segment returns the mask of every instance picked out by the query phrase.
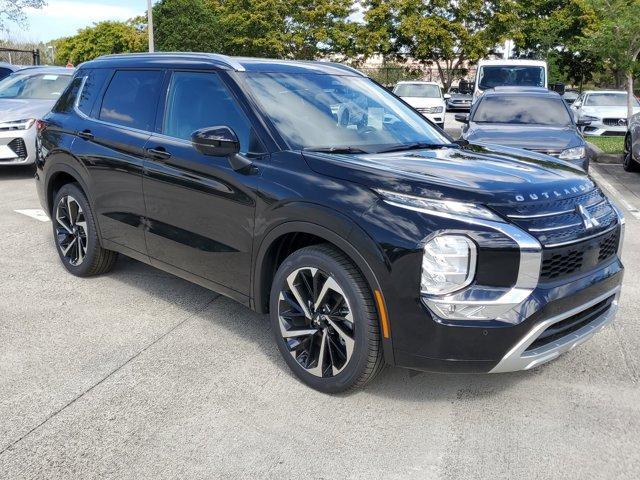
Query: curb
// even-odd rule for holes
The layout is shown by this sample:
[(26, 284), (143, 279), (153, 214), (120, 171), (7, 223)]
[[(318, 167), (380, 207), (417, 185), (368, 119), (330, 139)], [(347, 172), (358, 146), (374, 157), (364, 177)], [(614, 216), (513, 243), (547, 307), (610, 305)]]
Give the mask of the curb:
[(595, 163), (610, 164), (621, 164), (623, 159), (621, 154), (608, 154), (604, 152), (594, 144), (587, 142), (588, 147), (591, 152), (591, 158)]

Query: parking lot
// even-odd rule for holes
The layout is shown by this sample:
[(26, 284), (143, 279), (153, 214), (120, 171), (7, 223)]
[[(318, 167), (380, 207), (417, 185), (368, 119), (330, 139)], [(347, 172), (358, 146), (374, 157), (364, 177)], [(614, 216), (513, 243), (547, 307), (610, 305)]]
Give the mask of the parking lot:
[(624, 173), (619, 165), (593, 165), (594, 176), (627, 210), (627, 229), (624, 255), (627, 271), (617, 322), (577, 349), (536, 371), (497, 375), (439, 375), (387, 368), (368, 388), (349, 395), (327, 396), (308, 389), (293, 378), (272, 341), (267, 319), (226, 298), (123, 256), (110, 274), (85, 280), (69, 275), (60, 264), (52, 242), (50, 223), (24, 214), (39, 208), (30, 169), (0, 169), (0, 249), (0, 478), (34, 478), (372, 478), (376, 479), (635, 478), (640, 470), (640, 321), (640, 255), (640, 175)]

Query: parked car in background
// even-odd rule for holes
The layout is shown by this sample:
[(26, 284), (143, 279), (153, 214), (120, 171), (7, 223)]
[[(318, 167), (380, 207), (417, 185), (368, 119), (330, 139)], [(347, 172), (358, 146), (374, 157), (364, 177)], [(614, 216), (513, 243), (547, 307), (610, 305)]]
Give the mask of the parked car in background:
[(571, 163), (587, 171), (589, 164), (589, 155), (586, 143), (578, 129), (582, 124), (577, 124), (569, 108), (558, 94), (543, 88), (498, 87), (485, 93), (474, 105), (469, 115), (456, 115), (456, 119), (464, 124), (461, 137), (471, 143), (496, 144), (520, 148), (545, 154)]
[[(579, 120), (588, 120), (590, 124), (584, 127), (582, 131), (585, 135), (602, 136), (624, 136), (627, 131), (627, 116), (628, 112), (627, 103), (628, 94), (624, 91), (619, 91), (612, 90), (608, 91), (584, 91), (577, 100), (573, 103), (571, 107)], [(633, 101), (634, 105), (633, 114), (640, 112), (640, 104), (634, 96)]]
[[(614, 319), (624, 268), (619, 257), (623, 225), (622, 215), (583, 170), (539, 154), (501, 146), (461, 145), (372, 80), (348, 67), (330, 63), (234, 58), (208, 53), (110, 55), (83, 64), (67, 90), (40, 125), (35, 179), (40, 202), (52, 221), (52, 235), (61, 263), (73, 275), (84, 277), (110, 271), (119, 252), (224, 294), (261, 313), (269, 313), (274, 340), (285, 362), (302, 382), (323, 392), (337, 392), (364, 386), (380, 371), (384, 362), (408, 368), (450, 372), (503, 372), (529, 369), (549, 361), (585, 341)], [(366, 117), (346, 115), (350, 123), (337, 122), (334, 105), (346, 103), (366, 111)], [(239, 352), (245, 362), (261, 360), (249, 351)], [(585, 352), (584, 363), (601, 359)]]
[(435, 82), (421, 81), (400, 81), (394, 88), (393, 93), (400, 97), (424, 116), (441, 128), (444, 128), (444, 123), (446, 106), (445, 101), (451, 98), (449, 94), (443, 95), (442, 90), (439, 84)]
[(562, 93), (562, 98), (565, 102), (566, 103), (570, 105), (574, 103), (578, 98), (580, 95), (579, 91), (572, 89), (566, 89), (564, 93), (563, 95)]
[(547, 63), (544, 61), (520, 59), (511, 59), (501, 60), (481, 60), (478, 65), (475, 79), (475, 83), (473, 95), (473, 103), (486, 91), (497, 87), (510, 86), (535, 87), (548, 88), (548, 82)]
[(0, 80), (4, 79), (5, 78), (16, 71), (21, 69), (24, 68), (23, 66), (11, 64), (6, 62), (0, 62)]
[(32, 164), (35, 160), (36, 121), (49, 112), (69, 83), (74, 72), (72, 69), (56, 67), (26, 67), (13, 73), (0, 82), (0, 166)]
[(451, 98), (446, 99), (446, 111), (469, 111), (471, 107), (472, 100), (473, 98), (472, 91), (462, 91), (457, 87), (451, 87), (448, 92)]
[(624, 149), (623, 166), (626, 171), (640, 171), (640, 112), (632, 116), (628, 124), (628, 128), (625, 137)]

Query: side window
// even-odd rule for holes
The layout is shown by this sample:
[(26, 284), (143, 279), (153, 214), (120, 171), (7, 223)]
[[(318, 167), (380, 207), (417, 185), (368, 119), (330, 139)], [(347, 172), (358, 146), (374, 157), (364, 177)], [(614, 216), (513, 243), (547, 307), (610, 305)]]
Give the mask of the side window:
[(86, 79), (83, 86), (78, 99), (78, 109), (87, 116), (91, 116), (91, 111), (106, 79), (108, 74), (110, 71), (106, 69), (92, 69), (87, 71), (85, 75)]
[(201, 128), (226, 125), (233, 129), (240, 140), (240, 150), (244, 153), (261, 151), (260, 144), (254, 140), (250, 123), (219, 77), (217, 73), (185, 72), (173, 72), (168, 93), (163, 125), (163, 134), (173, 137), (188, 140), (193, 132)]
[(81, 73), (72, 80), (60, 97), (52, 109), (52, 112), (57, 113), (68, 113), (72, 111), (77, 96), (83, 81), (84, 75)]
[(116, 71), (104, 95), (99, 114), (99, 119), (109, 122), (142, 130), (152, 131), (154, 123), (158, 96), (162, 79), (162, 72), (142, 70), (138, 71), (128, 70)]

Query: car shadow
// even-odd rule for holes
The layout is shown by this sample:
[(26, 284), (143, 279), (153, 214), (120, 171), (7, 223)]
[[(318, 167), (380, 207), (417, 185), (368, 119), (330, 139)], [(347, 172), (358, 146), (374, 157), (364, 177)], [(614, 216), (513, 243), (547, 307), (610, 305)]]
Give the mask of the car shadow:
[[(291, 382), (298, 381), (281, 357), (273, 339), (268, 316), (257, 314), (241, 304), (209, 290), (132, 259), (121, 256), (115, 267), (108, 275), (127, 285), (128, 288), (140, 290), (141, 294), (158, 297), (173, 304), (178, 304), (185, 309), (185, 317), (205, 313), (206, 319), (212, 325), (212, 332), (225, 330), (235, 337), (252, 341), (256, 347), (257, 362), (269, 362), (276, 368), (288, 376)], [(513, 384), (535, 374), (535, 372), (520, 372), (496, 375), (480, 374), (442, 374), (421, 372), (394, 367), (386, 366), (374, 380), (362, 390), (358, 390), (341, 396), (357, 395), (361, 393), (405, 401), (425, 402), (443, 400), (490, 397), (508, 388)], [(181, 301), (187, 290), (189, 297), (208, 296), (216, 299), (211, 302), (200, 302), (196, 305)], [(176, 287), (168, 291), (166, 287), (167, 280), (175, 283)], [(239, 369), (246, 360), (246, 357), (236, 359)], [(214, 314), (206, 315), (212, 308), (217, 310)]]
[(8, 166), (2, 166), (0, 163), (0, 181), (5, 180), (10, 180), (29, 179), (34, 177), (35, 173), (35, 167), (32, 165)]

